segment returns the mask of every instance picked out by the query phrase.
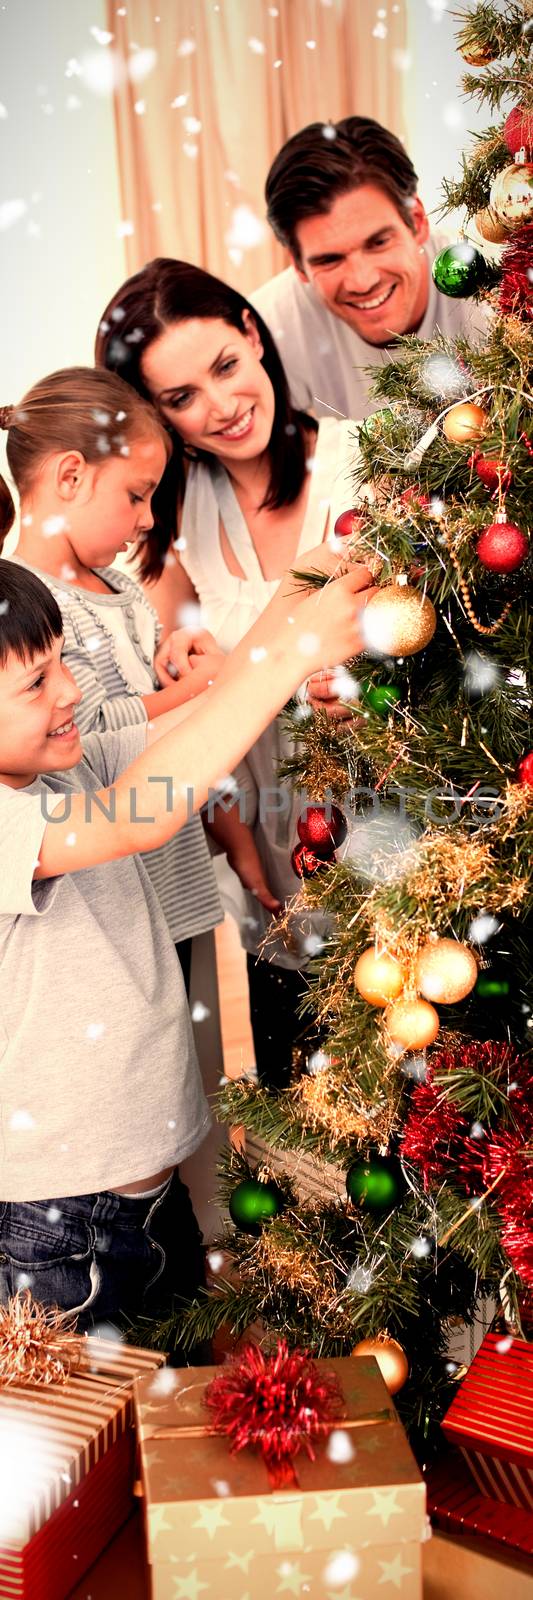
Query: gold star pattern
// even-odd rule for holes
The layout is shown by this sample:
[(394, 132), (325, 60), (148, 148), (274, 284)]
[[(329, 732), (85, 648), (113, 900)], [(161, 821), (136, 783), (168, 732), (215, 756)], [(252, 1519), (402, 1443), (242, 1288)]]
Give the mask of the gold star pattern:
[(328, 1493), (323, 1495), (315, 1494), (315, 1500), (317, 1509), (309, 1515), (309, 1520), (319, 1520), (328, 1532), (331, 1529), (333, 1522), (338, 1519), (346, 1518), (347, 1512), (339, 1507), (340, 1493)]
[(149, 1535), (150, 1539), (157, 1539), (160, 1534), (168, 1531), (172, 1531), (172, 1523), (166, 1520), (167, 1514), (167, 1508), (164, 1506), (149, 1506), (148, 1510), (149, 1526)]
[(293, 1552), (303, 1548), (302, 1510), (303, 1506), (302, 1496), (285, 1493), (282, 1498), (263, 1502), (257, 1515), (253, 1521), (264, 1526), (268, 1534), (274, 1538), (274, 1546), (275, 1550)]
[(258, 1524), (264, 1527), (267, 1534), (270, 1536), (274, 1533), (277, 1511), (277, 1507), (273, 1501), (264, 1500), (260, 1505), (257, 1514), (252, 1520), (253, 1524)]
[(387, 1441), (385, 1437), (385, 1429), (381, 1432), (377, 1430), (375, 1433), (367, 1432), (366, 1437), (359, 1440), (357, 1446), (358, 1452), (364, 1452), (372, 1455), (383, 1448)]
[(397, 1503), (396, 1495), (397, 1491), (393, 1488), (388, 1490), (373, 1490), (374, 1505), (369, 1510), (369, 1515), (379, 1517), (383, 1525), (388, 1527), (391, 1516), (402, 1514), (401, 1508)]
[(198, 1600), (201, 1591), (209, 1589), (209, 1585), (200, 1580), (196, 1567), (185, 1577), (173, 1577), (174, 1588), (174, 1600)]
[(254, 1550), (251, 1550), (245, 1554), (239, 1555), (234, 1552), (228, 1552), (228, 1556), (225, 1562), (225, 1567), (228, 1569), (237, 1568), (243, 1572), (247, 1573), (250, 1562), (254, 1554)]
[(199, 1516), (192, 1526), (208, 1533), (209, 1538), (212, 1540), (221, 1527), (231, 1525), (229, 1519), (224, 1515), (223, 1506), (218, 1502), (201, 1504), (199, 1508)]
[(309, 1583), (311, 1575), (302, 1573), (300, 1563), (286, 1561), (276, 1569), (280, 1580), (277, 1586), (276, 1594), (289, 1594), (297, 1597), (301, 1596), (304, 1585)]
[(382, 1569), (382, 1575), (378, 1581), (378, 1585), (387, 1584), (392, 1584), (396, 1589), (400, 1590), (402, 1585), (403, 1578), (411, 1574), (413, 1569), (402, 1565), (401, 1553), (389, 1562), (379, 1561), (379, 1564)]

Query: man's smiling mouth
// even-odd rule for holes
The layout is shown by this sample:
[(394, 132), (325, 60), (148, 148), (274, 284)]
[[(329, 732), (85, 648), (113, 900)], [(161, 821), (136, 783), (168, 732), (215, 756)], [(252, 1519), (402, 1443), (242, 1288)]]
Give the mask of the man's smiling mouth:
[(345, 303), (355, 310), (369, 310), (378, 309), (389, 300), (396, 287), (395, 283), (381, 293), (371, 298), (365, 300), (348, 298)]

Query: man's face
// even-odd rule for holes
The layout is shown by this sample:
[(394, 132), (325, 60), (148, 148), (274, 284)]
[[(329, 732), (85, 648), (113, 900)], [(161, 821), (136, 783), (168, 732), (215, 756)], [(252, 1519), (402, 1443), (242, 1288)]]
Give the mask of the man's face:
[(416, 196), (411, 203), (413, 230), (408, 227), (388, 195), (370, 183), (351, 190), (335, 199), (329, 213), (302, 219), (296, 230), (301, 261), (292, 260), (300, 278), (311, 283), (316, 294), (331, 313), (344, 321), (370, 345), (385, 345), (395, 336), (416, 330), (426, 312), (429, 284), (427, 259), (422, 248), (430, 230), (422, 202)]

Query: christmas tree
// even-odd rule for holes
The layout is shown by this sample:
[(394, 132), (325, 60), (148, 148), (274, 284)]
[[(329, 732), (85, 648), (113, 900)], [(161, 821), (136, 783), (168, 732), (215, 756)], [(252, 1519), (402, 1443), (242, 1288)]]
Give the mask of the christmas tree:
[(436, 259), (434, 277), (441, 292), (488, 300), (494, 316), (483, 348), (437, 336), (428, 345), (409, 335), (375, 378), (376, 413), (360, 427), (353, 503), (337, 526), (338, 548), (369, 564), (379, 588), (366, 611), (366, 656), (352, 665), (342, 691), (353, 719), (336, 723), (294, 705), (289, 713), (295, 753), (286, 775), (314, 801), (302, 810), (294, 861), (305, 906), (328, 913), (330, 932), (313, 962), (308, 1007), (323, 1040), (288, 1089), (275, 1096), (244, 1079), (228, 1085), (220, 1098), (224, 1117), (248, 1130), (249, 1153), (229, 1152), (222, 1180), (232, 1222), (223, 1241), (224, 1267), (181, 1325), (184, 1342), (212, 1336), (223, 1322), (237, 1337), (254, 1323), (321, 1356), (348, 1354), (368, 1340), (379, 1355), (413, 1440), (426, 1455), (457, 1378), (447, 1350), (451, 1319), (471, 1319), (479, 1297), (492, 1297), (511, 1326), (526, 1333), (533, 1300), (533, 1067), (528, 1049), (532, 1016), (527, 991), (532, 846), (528, 588), (533, 570), (527, 528), (533, 489), (533, 91), (529, 69), (533, 5), (527, 0), (504, 7), (483, 3), (460, 20), (459, 49), (476, 71), (465, 78), (464, 88), (500, 116), (468, 152), (461, 181), (446, 185), (446, 205), (465, 211), (465, 237)]

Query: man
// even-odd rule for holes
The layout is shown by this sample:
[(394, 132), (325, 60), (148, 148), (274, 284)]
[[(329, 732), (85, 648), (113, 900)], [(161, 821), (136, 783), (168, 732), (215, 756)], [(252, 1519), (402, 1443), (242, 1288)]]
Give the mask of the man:
[(334, 124), (312, 123), (288, 140), (272, 164), (265, 187), (268, 219), (278, 240), (290, 251), (292, 265), (250, 296), (276, 340), (288, 376), (294, 404), (317, 415), (338, 415), (358, 420), (379, 407), (372, 393), (372, 375), (363, 369), (384, 364), (393, 354), (397, 336), (414, 332), (426, 340), (438, 329), (445, 335), (479, 341), (487, 324), (487, 311), (470, 300), (453, 300), (439, 293), (431, 276), (432, 261), (448, 240), (430, 235), (427, 215), (417, 192), (417, 174), (399, 139), (372, 119), (353, 115)]

